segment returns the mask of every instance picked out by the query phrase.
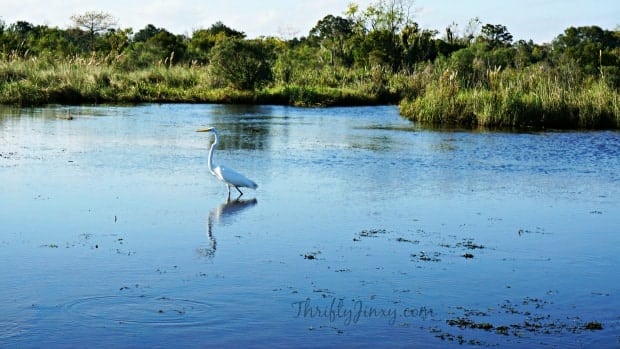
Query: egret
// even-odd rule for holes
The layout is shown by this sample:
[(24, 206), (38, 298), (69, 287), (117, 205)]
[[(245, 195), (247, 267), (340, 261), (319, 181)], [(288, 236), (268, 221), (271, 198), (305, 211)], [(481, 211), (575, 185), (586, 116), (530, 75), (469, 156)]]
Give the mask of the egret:
[(214, 141), (211, 146), (208, 156), (208, 166), (210, 173), (218, 179), (226, 184), (228, 188), (228, 195), (230, 198), (230, 192), (232, 186), (240, 193), (239, 197), (243, 195), (243, 192), (239, 189), (242, 187), (257, 189), (258, 185), (253, 181), (232, 169), (222, 166), (214, 166), (213, 161), (213, 154), (219, 140), (219, 134), (216, 128), (212, 127), (198, 130), (196, 132), (212, 132), (215, 137)]

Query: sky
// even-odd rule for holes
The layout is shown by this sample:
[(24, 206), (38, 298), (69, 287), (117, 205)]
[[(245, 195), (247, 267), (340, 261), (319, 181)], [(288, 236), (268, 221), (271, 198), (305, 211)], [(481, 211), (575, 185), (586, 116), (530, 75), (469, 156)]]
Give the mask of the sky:
[[(185, 34), (190, 36), (195, 29), (209, 28), (213, 23), (219, 21), (236, 30), (244, 32), (250, 38), (261, 36), (276, 36), (286, 39), (305, 36), (318, 21), (327, 15), (342, 16), (352, 1), (364, 9), (377, 0), (268, 0), (252, 1), (230, 0), (153, 0), (145, 1), (123, 0), (0, 0), (0, 19), (8, 25), (23, 20), (35, 25), (44, 25), (66, 29), (72, 25), (71, 16), (89, 11), (103, 11), (117, 18), (119, 28), (131, 28), (136, 32), (149, 24), (165, 29), (175, 34)], [(462, 32), (471, 18), (478, 17), (482, 23), (504, 24), (516, 40), (532, 40), (537, 43), (549, 42), (568, 27), (596, 25), (609, 30), (614, 30), (620, 26), (620, 1), (616, 0), (418, 0), (414, 2), (414, 20), (424, 29), (438, 30), (443, 35), (447, 26), (454, 22)]]

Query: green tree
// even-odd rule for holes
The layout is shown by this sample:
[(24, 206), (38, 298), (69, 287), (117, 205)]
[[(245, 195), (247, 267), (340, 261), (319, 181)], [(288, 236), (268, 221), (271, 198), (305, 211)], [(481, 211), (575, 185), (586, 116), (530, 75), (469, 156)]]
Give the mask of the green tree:
[(160, 52), (159, 59), (169, 59), (171, 65), (174, 60), (181, 60), (183, 59), (187, 48), (184, 37), (180, 35), (174, 35), (166, 30), (162, 30), (154, 36), (147, 40), (147, 44), (151, 46), (156, 50)]
[(24, 21), (18, 21), (11, 25), (10, 30), (20, 35), (25, 36), (32, 32), (35, 28), (36, 27), (32, 24), (28, 22)]
[(310, 40), (318, 43), (319, 46), (329, 54), (328, 60), (331, 65), (335, 65), (337, 61), (346, 65), (350, 65), (351, 61), (347, 44), (348, 40), (353, 34), (353, 22), (349, 19), (327, 15), (323, 19), (319, 20), (315, 26), (310, 30), (309, 35)]
[(203, 62), (207, 62), (209, 52), (217, 43), (229, 38), (241, 39), (245, 39), (245, 33), (233, 29), (227, 26), (220, 21), (218, 21), (209, 28), (207, 29), (199, 29), (194, 31), (188, 45), (192, 54), (192, 58)]
[(152, 24), (147, 24), (144, 28), (135, 33), (133, 37), (133, 41), (136, 42), (145, 42), (160, 32), (165, 30), (166, 29), (156, 27)]
[(179, 35), (175, 35), (162, 28), (158, 28), (149, 24), (143, 29), (137, 32), (134, 36), (134, 42), (124, 50), (128, 57), (125, 61), (125, 68), (130, 69), (129, 62), (136, 67), (143, 68), (155, 64), (165, 64), (168, 66), (181, 62), (185, 59), (187, 51), (187, 40), (185, 36)]
[(51, 57), (75, 55), (75, 48), (68, 39), (66, 31), (56, 28), (51, 28), (45, 26), (37, 28), (37, 33), (38, 39), (35, 40), (29, 43), (29, 49), (40, 57), (53, 58)]
[(533, 64), (546, 60), (548, 57), (548, 47), (535, 44), (532, 40), (524, 41), (526, 40), (518, 40), (513, 46), (515, 50), (515, 57), (514, 66), (521, 69)]
[(90, 37), (88, 33), (79, 28), (69, 28), (63, 32), (68, 42), (69, 47), (67, 49), (71, 55), (76, 55), (85, 54), (90, 52)]
[(362, 46), (364, 55), (368, 56), (368, 63), (372, 66), (378, 65), (390, 67), (393, 69), (397, 68), (401, 61), (400, 52), (398, 44), (393, 42), (392, 33), (386, 30), (372, 30), (366, 37)]
[(273, 79), (271, 67), (273, 58), (273, 53), (261, 40), (246, 40), (230, 38), (217, 43), (212, 49), (210, 55), (210, 67), (212, 74), (222, 80), (217, 84), (227, 86), (242, 90), (250, 90), (264, 86)]
[(212, 35), (217, 35), (221, 34), (229, 38), (237, 38), (242, 39), (246, 37), (245, 33), (243, 32), (238, 31), (227, 26), (222, 22), (218, 21), (206, 30)]
[(130, 38), (133, 32), (131, 28), (128, 28), (123, 30), (120, 29), (116, 30), (110, 30), (104, 35), (104, 39), (108, 47), (110, 53), (116, 55), (121, 53), (129, 46), (131, 41)]
[(485, 24), (482, 28), (479, 38), (488, 45), (490, 49), (493, 49), (503, 47), (507, 47), (511, 45), (513, 38), (512, 34), (509, 33), (506, 26), (499, 24), (495, 25), (491, 24)]
[(574, 60), (579, 65), (583, 67), (587, 73), (592, 74), (601, 73), (604, 66), (617, 67), (620, 65), (620, 58), (617, 53), (620, 48), (620, 38), (616, 32), (605, 30), (597, 26), (588, 26), (584, 27), (569, 27), (561, 34), (553, 40), (552, 45), (555, 57), (561, 65), (564, 60)]
[(400, 66), (401, 62), (402, 49), (400, 42), (399, 33), (406, 27), (413, 24), (413, 0), (380, 0), (368, 6), (365, 11), (359, 11), (359, 7), (355, 4), (351, 4), (347, 12), (348, 18), (355, 23), (354, 27), (357, 37), (354, 41), (356, 62), (364, 64), (376, 64), (389, 65), (394, 71)]
[(277, 50), (277, 57), (273, 65), (274, 80), (278, 83), (286, 85), (293, 84), (303, 86), (313, 85), (314, 81), (311, 81), (315, 75), (311, 73), (319, 72), (324, 66), (316, 57), (317, 53), (316, 47), (308, 44), (306, 39), (300, 42), (294, 41), (288, 41), (285, 46)]
[(438, 47), (434, 38), (439, 32), (432, 30), (421, 29), (417, 23), (414, 23), (402, 29), (400, 36), (403, 53), (403, 66), (408, 68), (413, 66), (415, 63), (434, 60), (437, 56), (439, 52)]
[(477, 82), (481, 74), (478, 68), (474, 63), (476, 59), (477, 51), (475, 47), (469, 46), (453, 53), (449, 58), (448, 63), (450, 68), (457, 73), (456, 76), (464, 87), (473, 87)]
[(8, 27), (4, 32), (2, 36), (2, 49), (7, 54), (23, 56), (29, 51), (29, 44), (31, 40), (36, 34), (33, 32), (35, 27), (31, 23), (23, 21), (18, 21), (8, 26)]

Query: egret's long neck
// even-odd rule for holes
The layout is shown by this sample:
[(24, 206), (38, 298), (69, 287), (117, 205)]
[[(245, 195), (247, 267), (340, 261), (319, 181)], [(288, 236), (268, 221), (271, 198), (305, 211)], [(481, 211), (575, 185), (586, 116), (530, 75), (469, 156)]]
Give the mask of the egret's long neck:
[(210, 172), (214, 175), (215, 175), (214, 169), (213, 166), (213, 154), (216, 146), (218, 142), (218, 137), (217, 133), (214, 133), (215, 136), (214, 141), (211, 146), (210, 149), (208, 156), (208, 168)]

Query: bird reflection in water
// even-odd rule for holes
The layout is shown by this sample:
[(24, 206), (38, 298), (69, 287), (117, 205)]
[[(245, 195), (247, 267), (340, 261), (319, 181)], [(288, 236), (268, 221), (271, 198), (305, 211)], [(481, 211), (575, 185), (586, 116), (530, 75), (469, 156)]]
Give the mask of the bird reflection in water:
[(213, 233), (213, 224), (229, 224), (232, 217), (249, 208), (257, 204), (257, 199), (255, 198), (241, 201), (239, 196), (237, 199), (232, 200), (229, 198), (222, 204), (221, 204), (210, 212), (207, 219), (207, 230), (206, 234), (208, 242), (208, 246), (198, 248), (198, 253), (203, 256), (209, 258), (213, 257), (217, 248), (217, 242)]

